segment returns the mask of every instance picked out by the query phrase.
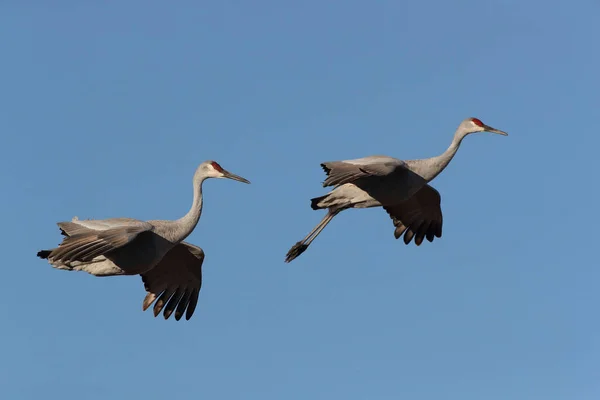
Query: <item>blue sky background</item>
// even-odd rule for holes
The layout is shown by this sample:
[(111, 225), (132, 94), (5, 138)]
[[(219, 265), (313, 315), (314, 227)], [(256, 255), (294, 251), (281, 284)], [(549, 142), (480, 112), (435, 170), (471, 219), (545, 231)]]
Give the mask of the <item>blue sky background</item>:
[[(598, 108), (600, 104), (599, 4), (592, 2), (491, 1), (209, 1), (28, 2), (9, 0), (0, 5), (0, 83), (2, 263), (0, 394), (7, 399), (159, 399), (180, 397), (213, 399), (487, 399), (600, 399), (600, 266), (598, 262)], [(197, 165), (208, 158), (253, 181), (251, 186), (216, 179), (206, 182), (204, 215), (188, 241), (205, 248), (204, 285), (196, 313), (190, 322), (165, 321), (140, 310), (144, 292), (140, 277), (104, 278), (55, 270), (34, 254), (61, 241), (56, 221), (80, 218), (134, 217), (141, 219), (176, 219), (191, 205), (191, 179)], [(507, 137), (485, 134), (468, 136), (454, 161), (433, 183), (443, 196), (444, 238), (417, 248), (394, 240), (392, 223), (382, 209), (343, 212), (306, 251), (290, 265), (283, 262), (286, 251), (323, 217), (309, 207), (309, 198), (325, 193), (319, 162), (382, 154), (408, 159), (434, 156), (446, 149), (460, 120), (472, 116), (511, 134)]]

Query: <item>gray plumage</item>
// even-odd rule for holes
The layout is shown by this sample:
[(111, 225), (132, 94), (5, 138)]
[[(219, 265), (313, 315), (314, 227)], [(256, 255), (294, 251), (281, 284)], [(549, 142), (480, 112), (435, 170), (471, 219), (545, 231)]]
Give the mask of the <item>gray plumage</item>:
[(215, 161), (206, 161), (197, 168), (193, 181), (194, 192), (192, 206), (186, 215), (176, 221), (164, 220), (142, 221), (130, 218), (113, 218), (101, 220), (80, 220), (76, 217), (67, 222), (59, 222), (58, 225), (64, 238), (57, 248), (37, 252), (40, 258), (47, 259), (54, 268), (72, 271), (84, 271), (96, 276), (141, 275), (147, 294), (143, 302), (144, 311), (156, 300), (154, 307), (155, 317), (164, 309), (164, 318), (168, 319), (174, 311), (176, 321), (186, 312), (186, 319), (190, 318), (195, 310), (202, 281), (202, 264), (204, 260), (204, 253), (201, 248), (183, 241), (195, 228), (201, 215), (203, 202), (202, 185), (207, 178), (227, 178), (246, 183), (250, 182), (225, 170)]
[(506, 133), (486, 125), (476, 118), (468, 118), (461, 122), (448, 149), (441, 155), (431, 158), (405, 161), (386, 156), (373, 156), (350, 160), (325, 162), (321, 165), (327, 176), (322, 187), (335, 187), (332, 191), (325, 195), (311, 199), (311, 209), (328, 209), (327, 213), (321, 221), (305, 238), (298, 242), (288, 251), (285, 262), (290, 262), (304, 252), (330, 221), (341, 211), (351, 208), (383, 207), (391, 218), (395, 228), (394, 235), (396, 239), (403, 237), (404, 243), (409, 244), (414, 238), (414, 243), (418, 246), (426, 239), (431, 242), (437, 237), (442, 237), (442, 223), (441, 198), (439, 192), (428, 184), (445, 168), (455, 155), (462, 141), (468, 134), (485, 131), (505, 135)]

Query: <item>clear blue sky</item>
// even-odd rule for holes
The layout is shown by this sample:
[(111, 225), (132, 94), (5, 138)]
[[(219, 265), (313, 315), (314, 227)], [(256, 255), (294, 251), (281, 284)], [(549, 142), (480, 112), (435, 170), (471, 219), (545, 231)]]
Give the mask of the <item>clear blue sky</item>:
[[(599, 6), (596, 2), (482, 1), (207, 1), (30, 2), (7, 0), (0, 5), (0, 83), (2, 263), (0, 394), (3, 399), (159, 399), (172, 398), (235, 399), (588, 400), (600, 398), (600, 266), (598, 262), (598, 108), (600, 104)], [(55, 222), (79, 218), (133, 217), (141, 219), (173, 219), (185, 214), (191, 203), (191, 179), (197, 165), (208, 158), (253, 181), (251, 186), (220, 180), (206, 182), (204, 215), (188, 241), (205, 248), (204, 284), (195, 318), (187, 322), (164, 321), (140, 310), (144, 292), (140, 277), (102, 278), (56, 270), (34, 256), (39, 249), (55, 246), (61, 239)], [(319, 162), (382, 154), (408, 159), (435, 156), (446, 148), (459, 121), (472, 115), (511, 134), (507, 137), (485, 134), (468, 136), (454, 161), (433, 183), (443, 196), (444, 238), (417, 248), (393, 239), (393, 225), (382, 209), (343, 212), (307, 251), (290, 265), (283, 262), (286, 251), (323, 217), (310, 209), (309, 198), (325, 193)]]

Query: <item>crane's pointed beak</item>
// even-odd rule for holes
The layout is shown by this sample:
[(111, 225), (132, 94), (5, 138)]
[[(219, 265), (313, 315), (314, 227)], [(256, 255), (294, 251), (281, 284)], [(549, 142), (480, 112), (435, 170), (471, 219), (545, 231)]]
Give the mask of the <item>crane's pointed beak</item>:
[(226, 178), (241, 182), (248, 184), (250, 184), (250, 181), (240, 176), (230, 173), (229, 171), (223, 170), (222, 173), (224, 178)]
[(493, 128), (489, 126), (485, 125), (484, 127), (486, 132), (489, 132), (499, 134), (504, 136), (508, 136), (508, 134), (506, 132)]

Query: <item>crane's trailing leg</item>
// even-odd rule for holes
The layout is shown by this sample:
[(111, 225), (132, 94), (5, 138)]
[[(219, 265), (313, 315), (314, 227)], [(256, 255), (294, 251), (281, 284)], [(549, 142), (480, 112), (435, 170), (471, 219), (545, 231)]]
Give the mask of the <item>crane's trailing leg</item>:
[(306, 237), (302, 240), (296, 243), (287, 253), (285, 262), (288, 263), (296, 258), (306, 250), (311, 243), (320, 233), (327, 225), (342, 209), (332, 210), (330, 209), (325, 216)]

